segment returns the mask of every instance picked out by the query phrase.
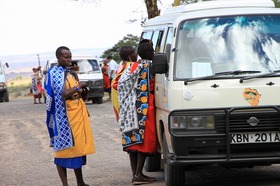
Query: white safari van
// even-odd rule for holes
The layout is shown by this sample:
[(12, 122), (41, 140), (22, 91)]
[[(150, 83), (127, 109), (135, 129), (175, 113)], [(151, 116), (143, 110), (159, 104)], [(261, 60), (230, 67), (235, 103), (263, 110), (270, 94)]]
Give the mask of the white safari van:
[[(216, 164), (227, 167), (239, 167), (243, 166), (250, 167), (257, 165), (267, 165), (280, 163), (280, 13), (280, 9), (274, 7), (273, 1), (267, 0), (226, 0), (202, 2), (171, 8), (162, 15), (149, 20), (144, 24), (141, 39), (152, 39), (156, 53), (153, 60), (153, 68), (156, 74), (155, 93), (157, 135), (160, 146), (159, 150), (164, 167), (166, 186), (185, 185), (185, 170), (199, 166)], [(155, 171), (161, 167), (157, 157), (147, 158), (145, 167), (147, 171)]]
[(5, 63), (5, 66), (3, 65), (1, 61), (0, 62), (0, 102), (9, 102), (9, 94), (7, 84), (8, 86), (6, 75), (5, 70), (6, 66), (7, 68), (9, 67), (8, 63)]
[[(76, 66), (78, 66), (78, 70), (77, 74), (80, 81), (84, 81), (88, 83), (87, 90), (88, 90), (87, 101), (92, 101), (92, 103), (96, 103), (99, 104), (103, 103), (104, 89), (104, 85), (102, 73), (98, 62), (97, 59), (93, 58), (89, 56), (72, 56), (72, 64)], [(58, 60), (55, 59), (47, 61), (46, 66), (44, 72), (44, 74), (46, 74), (48, 70), (57, 64), (57, 61)]]

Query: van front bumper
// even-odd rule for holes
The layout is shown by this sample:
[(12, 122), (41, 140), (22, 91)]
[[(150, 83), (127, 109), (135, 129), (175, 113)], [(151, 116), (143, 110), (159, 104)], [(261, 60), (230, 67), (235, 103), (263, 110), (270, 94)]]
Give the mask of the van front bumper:
[(80, 81), (87, 82), (87, 88), (88, 92), (87, 95), (88, 99), (100, 97), (103, 97), (104, 95), (104, 84), (103, 79), (99, 79), (95, 80), (82, 80)]
[[(167, 157), (169, 163), (176, 164), (212, 164), (216, 163), (223, 164), (231, 164), (246, 163), (254, 165), (261, 164), (267, 164), (280, 163), (280, 138), (274, 136), (274, 141), (265, 140), (270, 134), (275, 133), (280, 134), (280, 110), (278, 106), (261, 106), (257, 107), (227, 108), (219, 109), (197, 110), (183, 110), (170, 112), (170, 115), (183, 117), (197, 115), (198, 112), (201, 115), (206, 114), (210, 114), (214, 115), (215, 121), (215, 130), (190, 130), (181, 127), (175, 128), (170, 127), (170, 119), (169, 122), (169, 128), (172, 153), (168, 154)], [(264, 139), (257, 139), (261, 141), (252, 141), (245, 138), (238, 142), (234, 136), (236, 134), (252, 134), (252, 133), (262, 137)], [(258, 123), (254, 126), (250, 124), (250, 118), (257, 118)]]
[(103, 85), (101, 88), (101, 86), (99, 87), (88, 87), (88, 98), (103, 97), (104, 95), (104, 90)]

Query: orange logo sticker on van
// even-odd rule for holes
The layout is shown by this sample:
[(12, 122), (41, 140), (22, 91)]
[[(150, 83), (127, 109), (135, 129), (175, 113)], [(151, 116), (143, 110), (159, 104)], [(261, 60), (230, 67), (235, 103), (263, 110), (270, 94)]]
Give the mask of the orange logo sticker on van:
[(251, 104), (253, 106), (258, 106), (259, 100), (261, 96), (256, 89), (246, 88), (245, 88), (243, 92), (243, 96), (247, 102)]

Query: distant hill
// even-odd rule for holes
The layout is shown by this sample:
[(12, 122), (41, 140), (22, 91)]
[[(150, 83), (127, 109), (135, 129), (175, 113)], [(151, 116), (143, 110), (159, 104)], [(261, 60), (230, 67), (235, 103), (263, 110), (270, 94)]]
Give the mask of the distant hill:
[[(38, 67), (40, 62), (40, 66), (44, 67), (45, 66), (47, 61), (51, 59), (55, 58), (55, 56), (54, 52), (44, 52), (46, 53), (32, 54), (19, 55), (7, 56), (0, 56), (0, 61), (4, 62), (5, 63), (7, 62), (9, 64), (9, 68), (6, 68), (6, 74), (10, 77), (16, 76), (20, 74), (27, 75), (28, 73), (32, 74), (32, 68), (34, 67)], [(96, 57), (98, 60), (107, 48), (88, 48), (86, 49), (71, 49), (73, 55), (86, 55)]]
[(31, 78), (32, 72), (21, 72), (17, 73), (13, 72), (6, 75), (7, 79), (7, 80), (11, 80), (15, 79), (20, 76), (24, 78), (30, 78), (31, 81)]

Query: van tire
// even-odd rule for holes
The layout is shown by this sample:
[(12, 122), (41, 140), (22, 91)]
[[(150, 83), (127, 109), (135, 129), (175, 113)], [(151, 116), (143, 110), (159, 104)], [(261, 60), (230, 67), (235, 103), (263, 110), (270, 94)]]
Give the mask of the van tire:
[(184, 167), (181, 166), (177, 166), (170, 164), (169, 160), (166, 158), (168, 158), (168, 154), (166, 138), (164, 132), (163, 134), (163, 155), (166, 159), (164, 161), (164, 170), (165, 182), (166, 186), (180, 186), (185, 185), (185, 172)]
[(97, 104), (102, 104), (103, 102), (103, 97), (99, 97), (95, 98)]
[(156, 155), (150, 156), (149, 156), (146, 158), (145, 165), (144, 167), (147, 172), (151, 172), (160, 171), (161, 165), (161, 154), (159, 153), (154, 154)]
[(5, 102), (9, 102), (9, 93), (6, 91), (4, 94), (4, 100)]
[(103, 97), (94, 97), (96, 98), (92, 98), (92, 104), (102, 104), (103, 102)]

